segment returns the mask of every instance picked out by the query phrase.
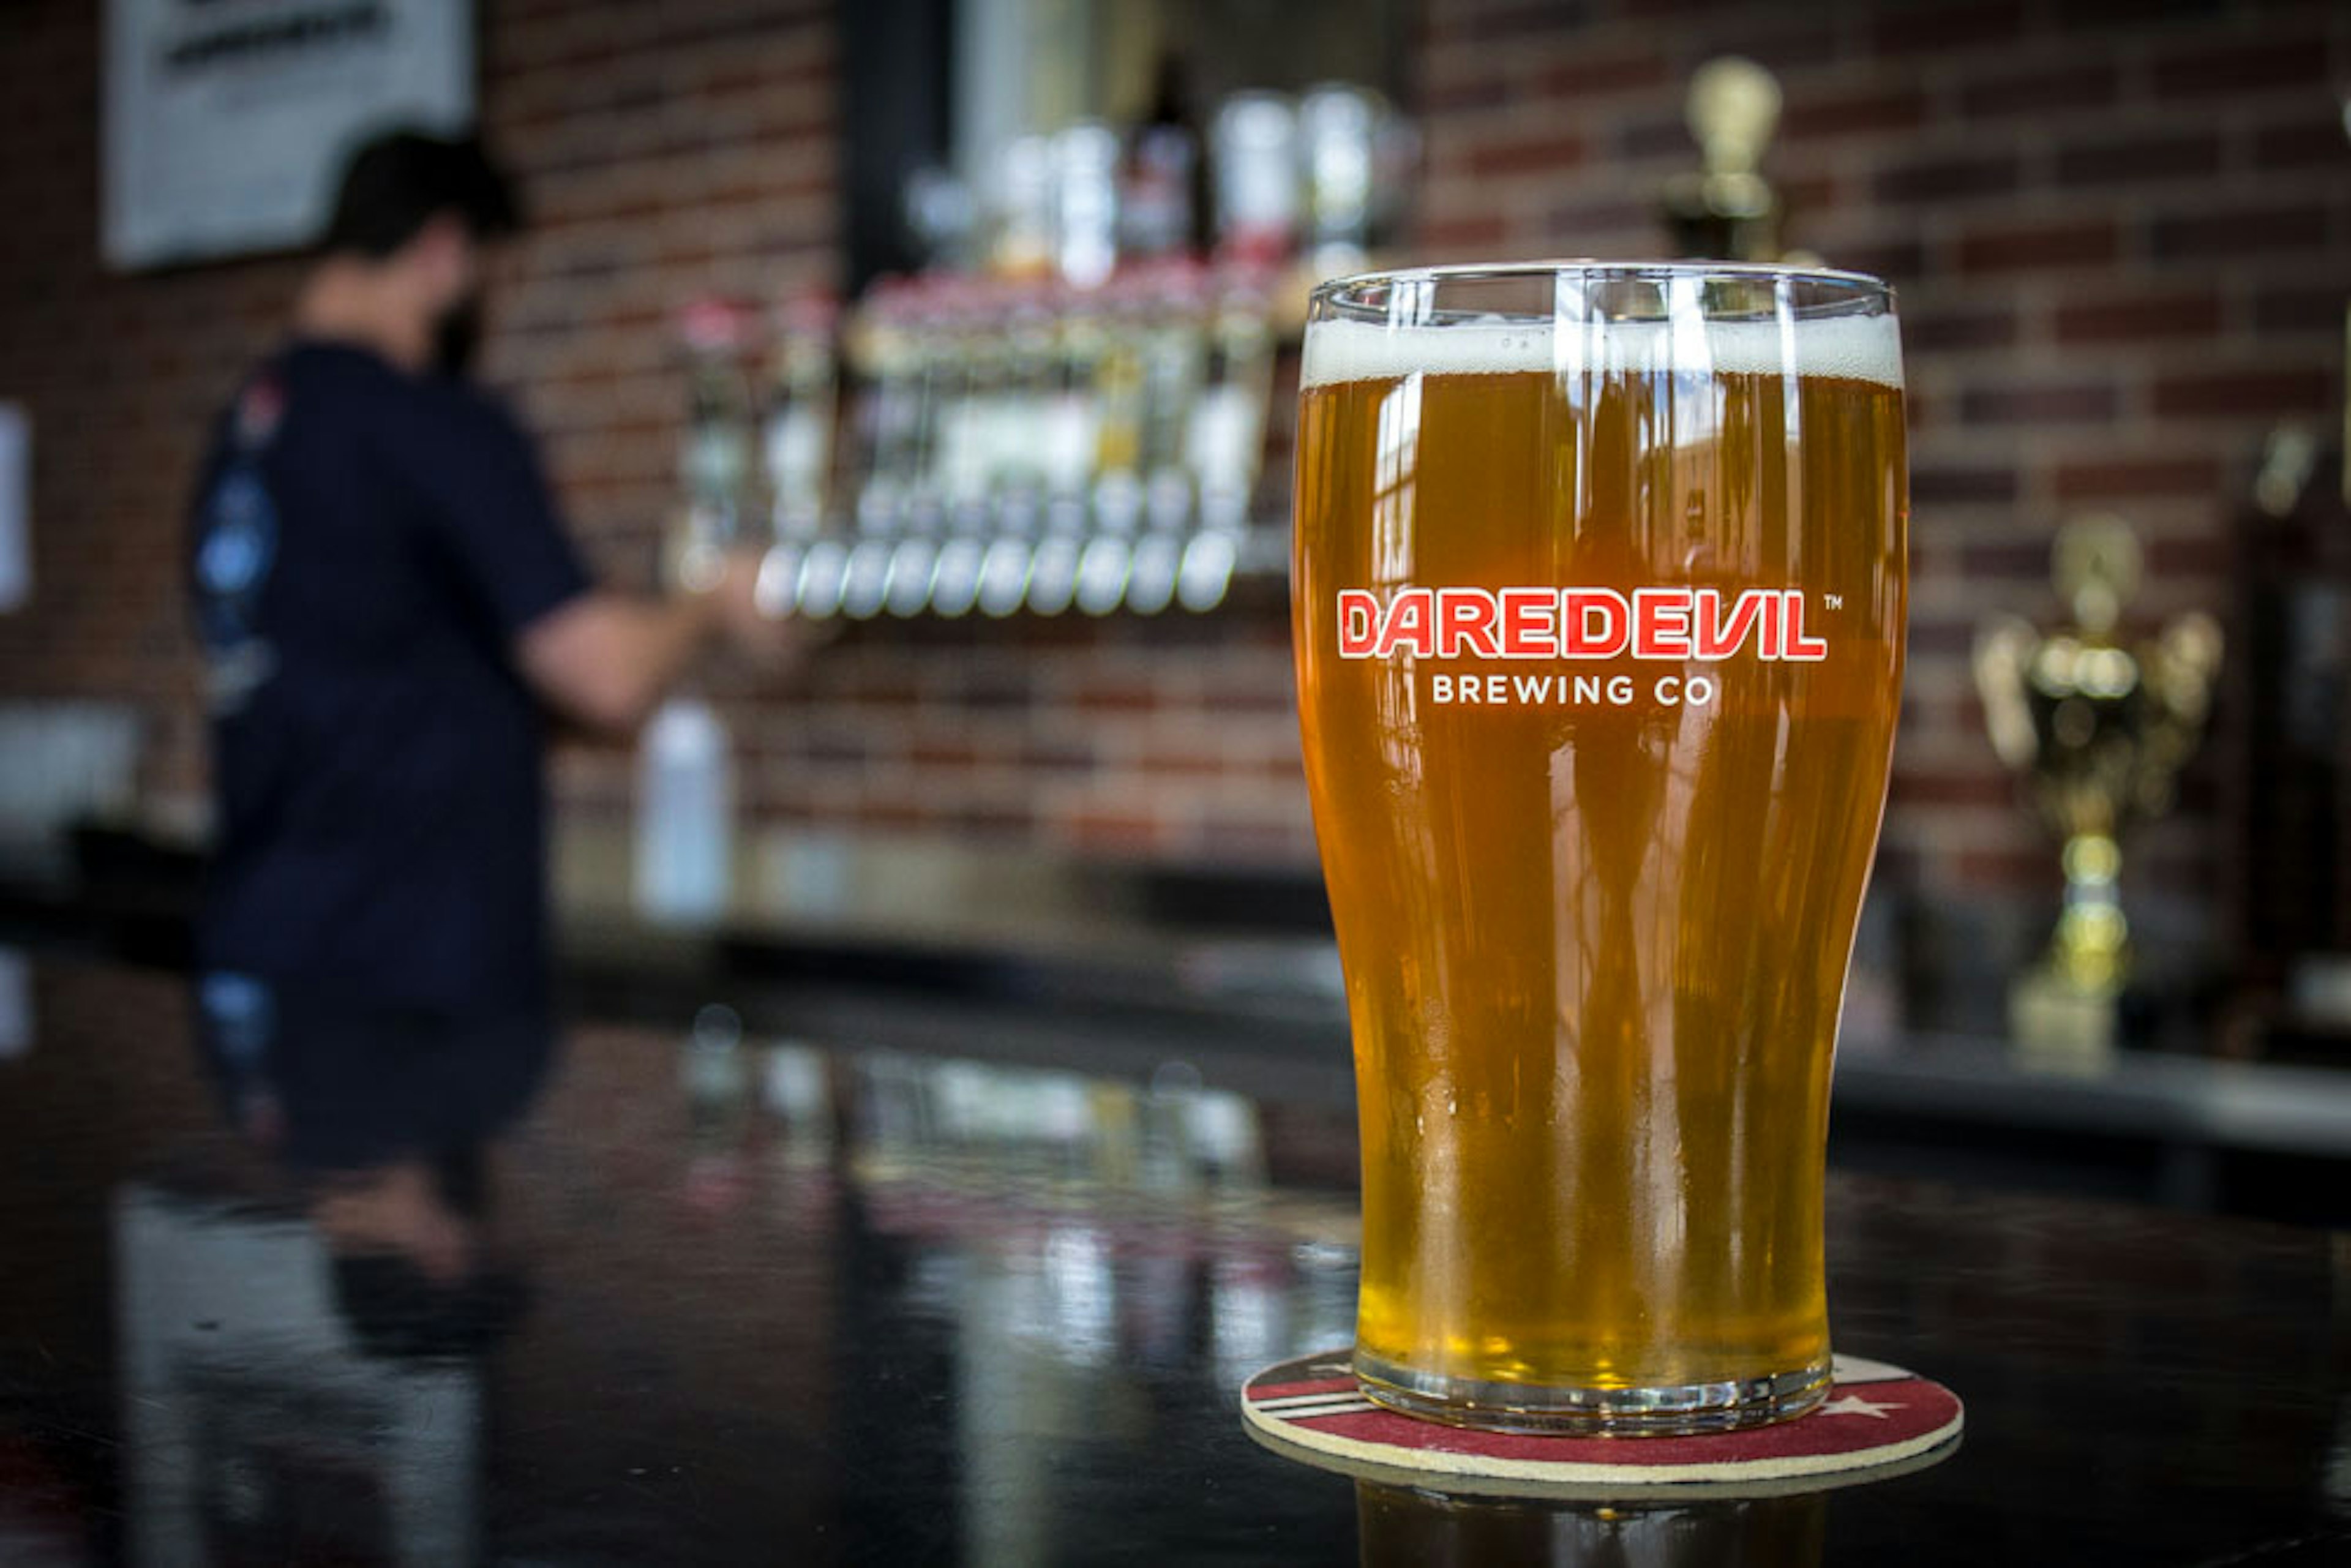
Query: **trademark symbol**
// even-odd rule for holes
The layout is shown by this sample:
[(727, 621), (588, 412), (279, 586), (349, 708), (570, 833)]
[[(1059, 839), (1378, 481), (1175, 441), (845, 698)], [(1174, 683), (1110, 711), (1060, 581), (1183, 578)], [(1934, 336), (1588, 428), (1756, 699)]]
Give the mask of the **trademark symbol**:
[(1842, 594), (1833, 593), (1823, 594), (1824, 608), (1831, 610), (1841, 610), (1844, 602), (1844, 598)]

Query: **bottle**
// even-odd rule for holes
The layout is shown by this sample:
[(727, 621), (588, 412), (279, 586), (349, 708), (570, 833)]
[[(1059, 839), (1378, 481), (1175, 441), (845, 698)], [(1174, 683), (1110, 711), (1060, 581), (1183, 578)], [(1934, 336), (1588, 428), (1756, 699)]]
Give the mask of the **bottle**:
[(748, 314), (730, 301), (707, 298), (691, 303), (680, 313), (679, 330), (687, 356), (689, 404), (686, 437), (681, 451), (679, 478), (686, 498), (664, 541), (663, 577), (674, 586), (701, 589), (715, 580), (722, 553), (746, 538), (754, 437), (753, 397), (745, 359), (750, 334)]
[(1301, 203), (1296, 112), (1290, 99), (1275, 93), (1249, 89), (1228, 96), (1217, 111), (1211, 134), (1215, 170), (1217, 247), (1219, 257), (1262, 265), (1280, 265), (1289, 260), (1297, 242)]
[(1190, 110), (1190, 94), (1181, 57), (1165, 53), (1155, 69), (1153, 102), (1144, 120), (1129, 136), (1121, 172), (1119, 204), (1120, 249), (1127, 256), (1145, 259), (1205, 250), (1202, 219), (1207, 206), (1200, 184), (1205, 167), (1199, 154), (1200, 140)]
[(1335, 83), (1318, 86), (1303, 95), (1297, 110), (1307, 241), (1312, 267), (1318, 276), (1335, 276), (1363, 269), (1368, 263), (1376, 135), (1385, 107), (1367, 89)]
[(771, 392), (765, 410), (763, 455), (769, 495), (771, 524), (778, 538), (795, 538), (812, 530), (824, 514), (830, 497), (836, 385), (834, 334), (840, 309), (831, 292), (819, 290), (793, 296), (778, 311)]
[(730, 889), (734, 788), (728, 736), (721, 720), (707, 704), (694, 696), (679, 696), (664, 704), (647, 725), (640, 744), (635, 890), (639, 911), (653, 919), (707, 923), (725, 914)]

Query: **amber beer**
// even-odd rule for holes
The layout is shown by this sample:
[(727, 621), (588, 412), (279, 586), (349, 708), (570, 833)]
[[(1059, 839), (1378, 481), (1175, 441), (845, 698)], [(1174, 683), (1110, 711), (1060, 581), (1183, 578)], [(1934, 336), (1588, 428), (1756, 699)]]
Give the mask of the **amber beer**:
[(1823, 1270), (1823, 1172), (1830, 1071), (1844, 974), (1882, 814), (1903, 666), (1907, 494), (1899, 350), (1888, 292), (1852, 275), (1592, 267), (1542, 271), (1544, 309), (1493, 308), (1528, 273), (1445, 269), (1325, 285), (1308, 331), (1296, 469), (1294, 632), (1306, 768), (1349, 995), (1360, 1094), (1364, 1228), (1356, 1371), (1372, 1398), (1464, 1424), (1641, 1433), (1742, 1425), (1801, 1414), (1825, 1392), (1829, 1354)]

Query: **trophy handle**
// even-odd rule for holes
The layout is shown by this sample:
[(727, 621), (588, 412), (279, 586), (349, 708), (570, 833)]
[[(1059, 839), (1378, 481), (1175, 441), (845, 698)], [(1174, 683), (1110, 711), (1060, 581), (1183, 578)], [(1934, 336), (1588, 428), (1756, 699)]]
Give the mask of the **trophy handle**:
[(2027, 698), (2032, 664), (2043, 639), (2030, 623), (2015, 616), (2002, 616), (1984, 625), (1975, 640), (1971, 663), (1991, 745), (2002, 762), (2014, 770), (2029, 767), (2038, 755), (2039, 742)]
[(2224, 646), (2223, 632), (2214, 616), (2200, 610), (2184, 612), (2165, 626), (2147, 662), (2150, 688), (2173, 723), (2191, 731), (2200, 727), (2207, 715)]

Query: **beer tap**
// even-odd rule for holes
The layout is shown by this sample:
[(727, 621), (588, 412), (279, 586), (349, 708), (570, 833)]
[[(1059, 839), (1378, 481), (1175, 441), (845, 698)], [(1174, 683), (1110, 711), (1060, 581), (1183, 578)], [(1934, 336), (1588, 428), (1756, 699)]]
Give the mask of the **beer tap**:
[(770, 497), (770, 542), (761, 562), (756, 587), (756, 601), (766, 613), (781, 616), (797, 608), (807, 554), (820, 534), (831, 497), (837, 376), (833, 347), (839, 308), (831, 294), (816, 290), (792, 298), (778, 311), (775, 372), (764, 422), (763, 458)]
[[(925, 333), (919, 284), (893, 277), (875, 283), (853, 318), (848, 341), (849, 358), (869, 388), (858, 405), (862, 472), (855, 497), (851, 539), (822, 534), (805, 549), (795, 585), (799, 613), (818, 619), (842, 612), (848, 598), (863, 606), (874, 596), (875, 561), (871, 543), (889, 537), (910, 510), (926, 457), (931, 390), (930, 350)], [(881, 575), (886, 580), (886, 555)]]
[(1193, 473), (1197, 503), (1195, 530), (1185, 545), (1175, 584), (1175, 600), (1189, 612), (1206, 612), (1223, 601), (1239, 559), (1238, 546), (1248, 528), (1249, 501), (1262, 461), (1267, 410), (1270, 396), (1272, 357), (1266, 288), (1262, 280), (1244, 274), (1229, 282), (1217, 299), (1210, 332), (1207, 380), (1191, 410), (1186, 434), (1186, 459)]
[(1147, 407), (1148, 302), (1133, 281), (1115, 280), (1104, 292), (1108, 320), (1103, 350), (1096, 362), (1095, 391), (1099, 432), (1092, 504), (1092, 528), (1078, 557), (1073, 592), (1075, 605), (1089, 616), (1109, 614), (1123, 601), (1132, 557), (1132, 539), (1148, 500), (1143, 475)]

